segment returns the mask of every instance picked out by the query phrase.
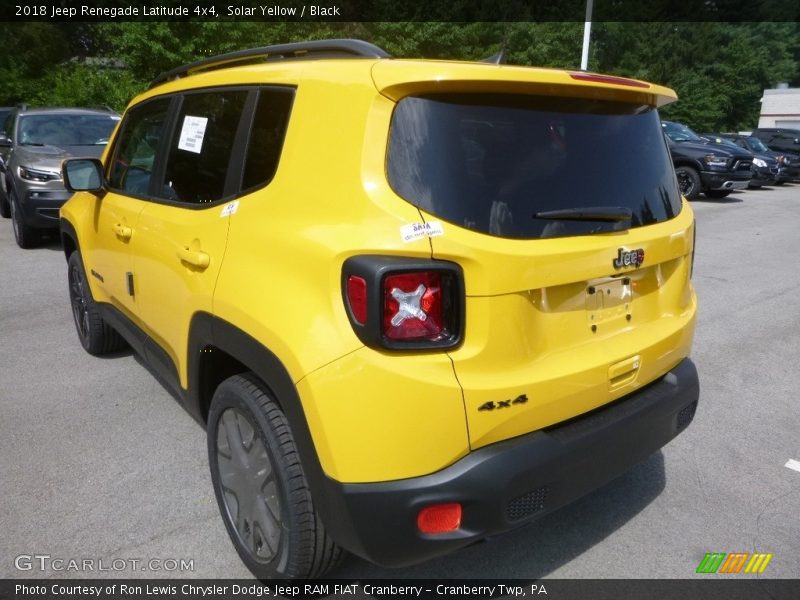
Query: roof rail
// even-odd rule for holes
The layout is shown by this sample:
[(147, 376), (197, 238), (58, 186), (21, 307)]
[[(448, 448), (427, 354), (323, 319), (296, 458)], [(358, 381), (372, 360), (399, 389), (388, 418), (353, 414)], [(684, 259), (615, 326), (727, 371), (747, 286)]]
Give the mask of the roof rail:
[(354, 39), (328, 39), (275, 45), (232, 52), (200, 60), (171, 70), (161, 74), (152, 81), (149, 87), (152, 88), (162, 83), (199, 72), (224, 68), (239, 63), (243, 64), (277, 60), (323, 58), (390, 58), (389, 54), (381, 48), (365, 41)]

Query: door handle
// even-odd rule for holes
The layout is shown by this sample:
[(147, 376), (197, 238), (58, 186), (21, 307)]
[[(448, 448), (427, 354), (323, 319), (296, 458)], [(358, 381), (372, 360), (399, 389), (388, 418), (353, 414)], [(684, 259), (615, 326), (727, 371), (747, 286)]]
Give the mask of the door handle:
[(210, 256), (205, 252), (193, 250), (187, 246), (181, 246), (178, 250), (178, 256), (180, 260), (187, 263), (204, 269), (208, 267), (210, 263)]
[(115, 234), (119, 237), (125, 240), (130, 239), (132, 235), (132, 228), (123, 225), (117, 222), (112, 228)]

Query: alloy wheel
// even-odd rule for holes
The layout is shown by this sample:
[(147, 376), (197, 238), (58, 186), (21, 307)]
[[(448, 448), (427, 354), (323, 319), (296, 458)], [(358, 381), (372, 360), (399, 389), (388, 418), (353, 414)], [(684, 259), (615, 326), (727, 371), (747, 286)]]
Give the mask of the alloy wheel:
[(79, 334), (84, 339), (88, 336), (89, 328), (89, 315), (82, 275), (76, 265), (72, 265), (69, 271), (69, 291), (73, 314)]
[(283, 527), (276, 474), (261, 436), (249, 417), (237, 408), (228, 408), (221, 415), (218, 421), (216, 438), (217, 444), (216, 456), (226, 513), (241, 543), (258, 562), (269, 562), (278, 553)]

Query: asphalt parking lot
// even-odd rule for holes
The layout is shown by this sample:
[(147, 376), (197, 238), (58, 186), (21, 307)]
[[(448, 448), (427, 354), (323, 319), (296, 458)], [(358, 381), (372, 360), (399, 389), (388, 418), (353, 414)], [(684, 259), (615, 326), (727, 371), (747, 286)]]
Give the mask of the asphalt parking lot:
[[(401, 570), (382, 569), (350, 556), (334, 577), (524, 578), (691, 578), (706, 552), (769, 552), (775, 555), (761, 578), (800, 578), (800, 473), (786, 466), (790, 460), (800, 461), (800, 184), (734, 194), (723, 201), (701, 198), (693, 203), (698, 225), (694, 280), (701, 302), (693, 354), (701, 376), (701, 400), (694, 424), (672, 443), (608, 486), (530, 526), (428, 563)], [(185, 576), (214, 578), (250, 577), (227, 538), (210, 486), (204, 432), (129, 351), (102, 360), (85, 354), (78, 343), (68, 302), (65, 259), (57, 241), (30, 251), (16, 248), (9, 220), (0, 222), (0, 577)], [(119, 572), (40, 571), (37, 563), (14, 560), (21, 555), (44, 555), (65, 560), (128, 561)], [(129, 560), (162, 561), (161, 569), (143, 571)], [(193, 562), (191, 571), (164, 570), (182, 559)]]

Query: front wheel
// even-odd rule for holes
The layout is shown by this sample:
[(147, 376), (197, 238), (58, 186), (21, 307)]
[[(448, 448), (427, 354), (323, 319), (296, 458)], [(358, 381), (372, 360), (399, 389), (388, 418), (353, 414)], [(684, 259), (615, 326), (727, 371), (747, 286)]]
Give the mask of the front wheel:
[(76, 251), (69, 256), (68, 263), (68, 279), (70, 300), (77, 333), (81, 344), (88, 353), (98, 356), (123, 348), (125, 343), (122, 337), (104, 321), (92, 296), (85, 274), (80, 253)]
[(697, 171), (690, 167), (681, 166), (676, 168), (675, 171), (681, 194), (689, 200), (694, 200), (699, 194), (701, 190), (701, 184), (700, 177)]
[(209, 462), (214, 491), (226, 528), (239, 556), (252, 573), (259, 578), (313, 578), (322, 576), (340, 561), (343, 552), (329, 537), (316, 513), (291, 430), (284, 414), (266, 388), (252, 373), (230, 377), (221, 383), (214, 394), (207, 423)]
[(33, 248), (40, 242), (41, 236), (39, 230), (31, 227), (25, 223), (16, 195), (11, 191), (8, 196), (10, 214), (15, 241), (20, 248), (25, 249)]
[(5, 218), (9, 218), (11, 214), (10, 210), (10, 206), (7, 192), (1, 187), (4, 185), (2, 181), (0, 181), (0, 217)]

